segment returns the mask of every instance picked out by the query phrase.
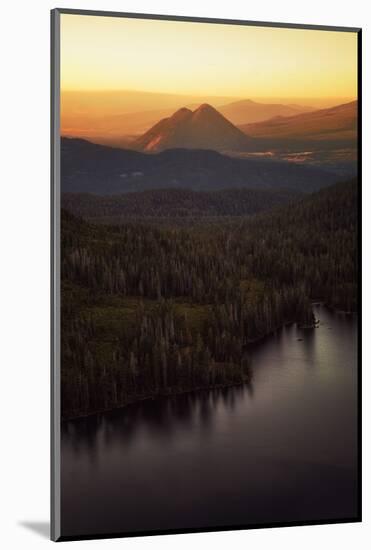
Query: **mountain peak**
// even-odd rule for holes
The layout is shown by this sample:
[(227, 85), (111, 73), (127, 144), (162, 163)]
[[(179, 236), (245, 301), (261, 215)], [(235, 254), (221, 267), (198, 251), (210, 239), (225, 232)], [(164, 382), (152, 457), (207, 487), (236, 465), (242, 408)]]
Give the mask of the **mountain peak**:
[(176, 120), (183, 120), (187, 118), (192, 115), (192, 111), (189, 109), (185, 107), (183, 107), (176, 111), (171, 117), (171, 119)]
[[(191, 120), (194, 122), (200, 121), (209, 122), (207, 123), (212, 124), (217, 121), (221, 122), (221, 119), (225, 120), (222, 114), (216, 109), (209, 104), (205, 103), (200, 105), (197, 109), (193, 111)], [(229, 120), (228, 123), (229, 125)]]
[(207, 103), (205, 103), (200, 105), (197, 109), (193, 111), (193, 116), (197, 118), (197, 117), (201, 115), (203, 116), (208, 115), (208, 116), (212, 115), (213, 116), (217, 115), (218, 117), (223, 116), (214, 107)]
[(200, 111), (211, 111), (213, 112), (217, 110), (209, 104), (207, 103), (202, 103), (195, 111), (195, 112)]
[(153, 152), (168, 149), (185, 148), (198, 149), (225, 150), (245, 150), (249, 143), (248, 137), (244, 134), (229, 121), (217, 110), (209, 104), (205, 103), (200, 105), (194, 112), (187, 108), (182, 108), (175, 112), (170, 118), (164, 119), (155, 125), (142, 136), (136, 140), (136, 145), (140, 150)]

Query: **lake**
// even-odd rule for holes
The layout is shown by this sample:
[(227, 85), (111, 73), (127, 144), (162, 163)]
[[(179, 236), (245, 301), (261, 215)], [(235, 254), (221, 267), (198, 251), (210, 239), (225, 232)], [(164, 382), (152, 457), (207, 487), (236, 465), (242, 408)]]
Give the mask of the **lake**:
[(284, 328), (250, 349), (252, 380), (248, 386), (200, 392), (139, 403), (123, 409), (66, 422), (62, 426), (61, 476), (62, 496), (62, 535), (69, 536), (106, 533), (239, 526), (265, 523), (309, 521), (354, 518), (357, 514), (357, 317), (333, 313), (323, 306), (314, 306), (314, 314), (320, 322), (316, 329), (299, 329), (295, 324)]

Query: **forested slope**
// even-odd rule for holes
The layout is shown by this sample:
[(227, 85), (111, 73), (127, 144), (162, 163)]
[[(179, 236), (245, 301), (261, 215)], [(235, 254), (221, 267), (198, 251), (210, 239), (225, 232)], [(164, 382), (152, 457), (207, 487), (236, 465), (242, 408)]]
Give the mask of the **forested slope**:
[(264, 211), (299, 199), (303, 194), (294, 191), (282, 190), (237, 189), (214, 191), (195, 191), (184, 189), (157, 189), (130, 193), (120, 195), (101, 196), (92, 194), (70, 193), (62, 193), (62, 207), (77, 216), (95, 223), (120, 224), (132, 221), (160, 223), (169, 222), (178, 225), (200, 221), (203, 223), (214, 218), (220, 222), (220, 217), (246, 216)]
[(146, 224), (129, 223), (118, 226), (92, 225), (62, 210), (62, 415), (68, 417), (120, 406), (140, 398), (212, 386), (241, 383), (250, 377), (245, 346), (287, 322), (296, 321), (305, 325), (313, 324), (311, 299), (320, 299), (335, 307), (348, 310), (356, 310), (357, 226), (357, 184), (353, 181), (323, 190), (296, 203), (271, 212), (210, 227), (207, 223), (188, 228), (178, 227), (163, 228)]

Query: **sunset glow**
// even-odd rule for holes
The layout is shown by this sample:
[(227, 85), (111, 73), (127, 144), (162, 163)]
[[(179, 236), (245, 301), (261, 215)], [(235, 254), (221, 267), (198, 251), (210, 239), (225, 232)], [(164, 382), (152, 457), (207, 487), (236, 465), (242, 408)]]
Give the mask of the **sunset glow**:
[[(153, 20), (61, 14), (61, 128), (64, 135), (90, 136), (94, 135), (131, 134), (143, 131), (151, 124), (181, 107), (208, 102), (216, 107), (238, 99), (250, 99), (261, 102), (298, 103), (316, 108), (328, 107), (354, 100), (357, 95), (357, 33), (235, 25)], [(141, 124), (140, 115), (146, 111), (154, 111), (153, 120), (148, 118)], [(133, 118), (120, 121), (116, 117), (128, 114)]]
[(63, 14), (61, 18), (61, 86), (63, 90), (136, 90), (198, 95), (281, 97), (356, 97), (356, 73), (357, 37), (355, 33), (213, 24), (116, 18)]

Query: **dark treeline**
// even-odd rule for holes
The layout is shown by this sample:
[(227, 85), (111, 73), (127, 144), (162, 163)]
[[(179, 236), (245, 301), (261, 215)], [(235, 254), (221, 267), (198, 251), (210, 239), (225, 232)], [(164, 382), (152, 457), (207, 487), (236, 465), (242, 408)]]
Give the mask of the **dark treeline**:
[(89, 315), (73, 322), (71, 331), (64, 331), (63, 352), (63, 410), (64, 416), (72, 414), (116, 407), (137, 399), (174, 392), (182, 392), (194, 389), (239, 384), (249, 379), (248, 361), (242, 356), (238, 339), (224, 338), (217, 344), (217, 326), (210, 325), (208, 334), (200, 332), (194, 333), (188, 323), (186, 313), (176, 315), (171, 303), (161, 299), (154, 308), (148, 311), (143, 302), (139, 303), (134, 318), (134, 326), (127, 330), (122, 330), (109, 345), (108, 353), (102, 355), (93, 343), (102, 336)]
[(120, 224), (149, 218), (154, 221), (165, 218), (173, 223), (180, 222), (186, 218), (192, 220), (200, 218), (226, 216), (224, 217), (244, 216), (261, 212), (299, 199), (300, 193), (283, 190), (268, 190), (238, 189), (215, 191), (195, 191), (183, 189), (158, 189), (139, 192), (128, 193), (121, 195), (102, 196), (90, 194), (68, 193), (62, 194), (62, 207), (75, 215), (94, 222), (114, 224)]
[(346, 310), (356, 310), (356, 219), (357, 207), (356, 182), (349, 182), (319, 192), (296, 203), (272, 212), (216, 226), (203, 225), (187, 228), (164, 228), (143, 224), (128, 223), (120, 226), (93, 226), (62, 210), (62, 412), (65, 417), (123, 405), (135, 399), (205, 387), (241, 383), (250, 376), (244, 348), (250, 342), (289, 322), (296, 321), (304, 325), (313, 325), (311, 299), (325, 300), (329, 305)]

